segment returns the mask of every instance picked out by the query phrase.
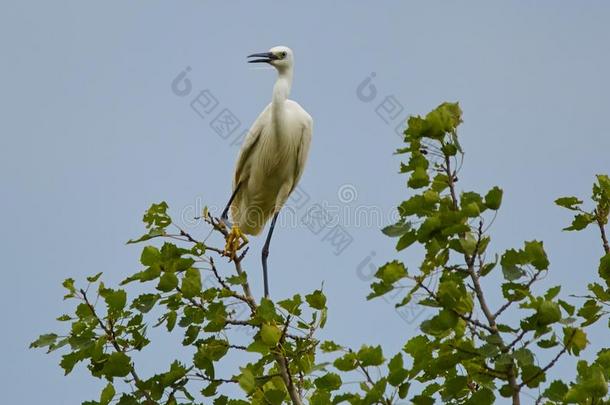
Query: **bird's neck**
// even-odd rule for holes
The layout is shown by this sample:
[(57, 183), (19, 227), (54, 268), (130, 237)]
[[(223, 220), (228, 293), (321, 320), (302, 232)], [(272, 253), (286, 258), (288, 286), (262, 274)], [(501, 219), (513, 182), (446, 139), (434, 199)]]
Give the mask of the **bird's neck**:
[(273, 89), (272, 104), (272, 112), (274, 119), (278, 122), (282, 121), (285, 101), (287, 100), (290, 93), (292, 83), (293, 73), (291, 68), (290, 70), (280, 71), (276, 82)]

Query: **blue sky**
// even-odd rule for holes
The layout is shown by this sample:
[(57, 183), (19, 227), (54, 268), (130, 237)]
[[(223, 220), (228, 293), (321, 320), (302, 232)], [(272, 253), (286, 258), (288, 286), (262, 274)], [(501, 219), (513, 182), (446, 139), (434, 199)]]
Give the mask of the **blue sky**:
[[(107, 282), (116, 282), (138, 269), (139, 248), (123, 244), (141, 231), (141, 215), (151, 202), (166, 200), (174, 213), (197, 236), (206, 231), (188, 218), (203, 205), (220, 208), (228, 197), (237, 147), (231, 144), (269, 101), (275, 73), (245, 64), (245, 56), (280, 44), (292, 47), (297, 61), (292, 96), (314, 116), (315, 128), (309, 162), (301, 183), (306, 205), (295, 210), (296, 225), (276, 229), (270, 261), (272, 296), (287, 296), (324, 286), (329, 297), (330, 319), (322, 335), (356, 347), (364, 343), (382, 343), (392, 353), (414, 334), (425, 313), (397, 314), (387, 301), (364, 302), (368, 289), (367, 268), (398, 257), (415, 271), (416, 255), (394, 252), (393, 243), (378, 231), (382, 223), (359, 224), (349, 219), (360, 209), (391, 215), (393, 208), (408, 196), (404, 178), (397, 174), (399, 159), (391, 154), (401, 143), (394, 130), (408, 114), (424, 114), (443, 101), (460, 101), (465, 116), (460, 134), (467, 156), (461, 175), (462, 188), (484, 191), (497, 184), (505, 190), (503, 207), (491, 231), (494, 250), (499, 252), (531, 239), (543, 239), (553, 265), (545, 285), (562, 284), (565, 293), (580, 293), (594, 276), (601, 247), (594, 231), (570, 235), (559, 231), (569, 217), (551, 202), (560, 195), (589, 195), (594, 173), (609, 173), (610, 137), (607, 122), (610, 101), (609, 4), (604, 2), (514, 2), (510, 4), (418, 2), (310, 2), (301, 6), (272, 1), (220, 3), (198, 1), (170, 2), (17, 2), (5, 4), (0, 18), (1, 70), (0, 173), (1, 185), (3, 281), (0, 297), (5, 333), (0, 337), (2, 396), (7, 403), (75, 404), (96, 397), (101, 382), (90, 379), (81, 368), (65, 379), (57, 365), (58, 357), (26, 349), (37, 334), (58, 328), (54, 318), (70, 308), (62, 299), (61, 281), (70, 275), (79, 278), (104, 270)], [(316, 203), (332, 208), (351, 241), (339, 255), (326, 236), (329, 228), (315, 234), (298, 220)], [(172, 340), (164, 340), (144, 359), (143, 368), (149, 371), (171, 359)], [(212, 119), (226, 108), (239, 123), (233, 133), (216, 133)], [(257, 293), (262, 290), (259, 274), (260, 238), (256, 238), (247, 264)], [(190, 103), (206, 89), (218, 103), (214, 110), (200, 117)], [(180, 97), (172, 89), (172, 82), (187, 66), (192, 91)], [(357, 88), (369, 77), (375, 90), (369, 101)], [(600, 328), (589, 338), (595, 343), (607, 338), (607, 328)], [(573, 366), (566, 360), (557, 375), (569, 376)], [(382, 113), (388, 99), (394, 104), (393, 114)]]

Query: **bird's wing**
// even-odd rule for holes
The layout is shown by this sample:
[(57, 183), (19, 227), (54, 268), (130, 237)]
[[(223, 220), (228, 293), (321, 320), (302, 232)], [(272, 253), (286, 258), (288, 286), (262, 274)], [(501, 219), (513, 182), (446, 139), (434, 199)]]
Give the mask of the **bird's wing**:
[(290, 192), (292, 192), (298, 183), (303, 173), (306, 161), (308, 156), (311, 140), (313, 123), (310, 118), (304, 126), (302, 131), (298, 148), (297, 153), (297, 158), (295, 168), (295, 172), (294, 181)]
[(265, 117), (269, 110), (269, 106), (267, 106), (261, 113), (252, 125), (241, 146), (237, 160), (234, 174), (233, 189), (235, 189), (241, 180), (242, 173), (245, 165), (260, 137), (265, 119)]

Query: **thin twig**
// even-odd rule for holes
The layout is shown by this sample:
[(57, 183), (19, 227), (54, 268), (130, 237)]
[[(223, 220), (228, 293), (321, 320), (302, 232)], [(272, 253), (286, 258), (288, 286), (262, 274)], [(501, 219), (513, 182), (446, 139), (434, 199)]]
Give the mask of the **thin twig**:
[[(473, 325), (484, 329), (491, 333), (494, 333), (494, 330), (492, 328), (469, 316), (467, 316), (457, 311), (452, 308), (444, 308), (451, 311), (459, 317), (465, 321)], [(418, 285), (426, 291), (429, 295), (432, 298), (440, 304), (441, 302), (437, 295), (420, 281), (417, 281)]]
[[(88, 299), (87, 294), (85, 290), (81, 289), (80, 291), (83, 297), (83, 299), (100, 326), (106, 334), (109, 340), (116, 351), (120, 353), (124, 353), (125, 351), (117, 342), (112, 322), (109, 320), (109, 326), (106, 326), (95, 310), (95, 308)], [(136, 387), (140, 387), (142, 382), (135, 370), (134, 366), (130, 364), (130, 372), (135, 382)], [(154, 403), (151, 395), (145, 390), (138, 388), (150, 403)]]
[[(499, 308), (493, 315), (494, 319), (497, 319), (500, 314), (501, 314), (516, 301), (512, 300), (509, 300)], [(541, 270), (540, 270), (536, 272), (525, 286), (528, 290), (538, 278), (542, 272)]]
[(547, 365), (532, 376), (526, 380), (524, 380), (519, 384), (519, 388), (521, 388), (537, 378), (539, 376), (546, 373), (549, 369), (553, 367), (562, 355), (567, 351), (568, 347), (571, 343), (576, 333), (576, 328), (570, 336), (567, 343), (564, 346), (561, 351), (559, 351), (556, 355)]
[[(357, 365), (359, 369), (363, 372), (364, 375), (369, 384), (370, 384), (371, 388), (374, 387), (375, 383), (365, 366), (364, 367), (360, 360), (356, 358)], [(383, 404), (390, 405), (391, 405), (391, 401), (384, 397), (381, 400)], [(352, 352), (351, 349), (350, 352)]]
[[(468, 267), (467, 269), (474, 287), (476, 296), (482, 311), (487, 321), (492, 334), (498, 337), (500, 343), (499, 346), (502, 350), (506, 347), (501, 335), (498, 330), (494, 315), (488, 305), (482, 288), (480, 283), (479, 276), (475, 269), (475, 257), (477, 253), (483, 232), (482, 227), (482, 223), (480, 220), (478, 230), (478, 238), (476, 246), (471, 258), (466, 252), (463, 256)], [(520, 387), (518, 384), (514, 369), (514, 365), (512, 361), (507, 370), (507, 380), (512, 390), (512, 405), (520, 405)], [(453, 209), (457, 211), (460, 208), (456, 194), (454, 179), (454, 174), (451, 170), (451, 163), (449, 157), (446, 155), (444, 168), (448, 179), (448, 184), (452, 201)]]
[(220, 275), (215, 265), (213, 258), (210, 257), (209, 260), (213, 273), (216, 279), (219, 283), (231, 296), (240, 300), (246, 303), (250, 307), (252, 311), (256, 311), (256, 306), (254, 301), (249, 297), (245, 295), (240, 294), (232, 290), (230, 287)]

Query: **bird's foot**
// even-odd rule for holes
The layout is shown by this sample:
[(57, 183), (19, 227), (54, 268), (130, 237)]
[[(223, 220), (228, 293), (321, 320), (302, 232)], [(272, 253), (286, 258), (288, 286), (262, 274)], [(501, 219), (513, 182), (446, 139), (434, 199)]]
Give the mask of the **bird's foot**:
[(226, 237), (226, 244), (224, 249), (223, 254), (231, 259), (229, 260), (234, 260), (237, 252), (245, 246), (248, 242), (246, 235), (240, 230), (238, 226), (234, 224), (229, 232)]

